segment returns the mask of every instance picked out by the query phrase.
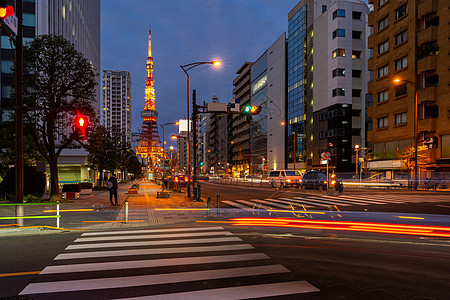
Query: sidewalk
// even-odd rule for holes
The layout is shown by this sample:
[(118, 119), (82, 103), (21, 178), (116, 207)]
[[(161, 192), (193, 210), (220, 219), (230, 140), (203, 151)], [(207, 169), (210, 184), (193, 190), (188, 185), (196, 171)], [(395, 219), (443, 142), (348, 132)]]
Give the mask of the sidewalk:
[[(86, 212), (73, 216), (74, 212), (71, 212), (71, 218), (77, 219), (78, 221), (61, 229), (68, 230), (74, 229), (91, 230), (100, 230), (123, 229), (171, 224), (189, 222), (204, 218), (206, 214), (206, 210), (193, 210), (195, 209), (206, 209), (206, 202), (195, 202), (187, 198), (184, 193), (174, 192), (170, 191), (170, 198), (157, 198), (157, 191), (161, 191), (161, 186), (152, 182), (144, 181), (138, 181), (119, 185), (118, 196), (120, 206), (111, 206), (109, 200), (109, 191), (105, 190), (99, 191), (93, 191), (93, 195), (81, 195), (79, 199), (60, 204), (60, 210), (70, 210), (93, 209), (93, 213)], [(55, 229), (55, 219), (39, 219), (43, 221), (33, 221), (32, 223), (40, 225), (32, 226), (29, 225), (30, 221), (24, 220), (25, 226), (21, 227), (9, 226), (0, 226), (0, 234), (13, 233), (39, 232), (39, 227), (44, 227)], [(26, 206), (25, 216), (43, 215), (43, 210), (56, 210), (55, 205), (46, 205), (44, 206)], [(137, 194), (128, 194), (128, 190), (134, 183), (138, 183), (140, 187)], [(125, 223), (126, 200), (128, 203), (128, 222)], [(0, 208), (0, 216), (5, 216), (7, 208)], [(63, 223), (66, 212), (61, 212), (61, 223)], [(83, 221), (88, 213), (91, 221)], [(7, 223), (15, 223), (16, 220), (11, 220)], [(8, 207), (10, 216), (12, 208)], [(54, 224), (49, 227), (48, 224)]]

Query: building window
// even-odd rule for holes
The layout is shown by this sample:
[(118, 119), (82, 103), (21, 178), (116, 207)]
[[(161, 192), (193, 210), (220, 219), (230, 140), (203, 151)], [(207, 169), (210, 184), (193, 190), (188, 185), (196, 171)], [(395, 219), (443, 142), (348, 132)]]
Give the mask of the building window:
[(1, 63), (1, 73), (12, 74), (13, 72), (11, 68), (13, 67), (13, 62), (9, 60), (2, 60)]
[(405, 4), (401, 6), (395, 11), (396, 13), (396, 20), (402, 17), (407, 14), (407, 4)]
[(352, 89), (352, 97), (361, 97), (361, 89)]
[(352, 52), (352, 59), (360, 59), (361, 57), (361, 55), (362, 51), (354, 50)]
[(386, 65), (384, 66), (379, 68), (378, 71), (378, 78), (380, 78), (384, 76), (387, 76), (388, 74), (388, 65)]
[(379, 118), (378, 121), (378, 128), (387, 128), (388, 126), (388, 117), (386, 116), (387, 117)]
[(400, 33), (395, 36), (395, 44), (397, 45), (402, 43), (406, 41), (407, 39), (407, 30), (404, 31)]
[(332, 53), (332, 58), (336, 58), (338, 56), (345, 57), (345, 49), (335, 49)]
[(352, 31), (352, 38), (355, 39), (361, 39), (362, 32), (360, 31)]
[(335, 88), (337, 89), (333, 89), (332, 92), (332, 97), (341, 96), (345, 96), (345, 89), (343, 88)]
[(388, 90), (384, 90), (386, 91), (379, 92), (378, 95), (378, 103), (379, 103), (383, 102), (388, 101)]
[(323, 13), (327, 11), (327, 5), (322, 5), (322, 13)]
[(385, 28), (389, 25), (388, 16), (384, 17), (386, 18), (381, 19), (378, 23), (378, 30), (381, 30)]
[(442, 135), (441, 138), (441, 147), (442, 151), (441, 153), (441, 157), (450, 157), (450, 135)]
[(406, 124), (407, 120), (407, 114), (406, 112), (402, 112), (404, 113), (395, 114), (395, 125)]
[(396, 71), (401, 69), (407, 67), (407, 56), (403, 57), (395, 61), (395, 62), (396, 68), (395, 66)]
[(337, 30), (333, 31), (333, 39), (337, 37), (345, 37), (345, 29), (335, 29)]
[(343, 9), (338, 9), (334, 11), (333, 14), (333, 20), (337, 18), (338, 17), (345, 17), (345, 10)]
[(390, 0), (379, 0), (379, 6), (381, 6), (388, 2)]
[(9, 85), (2, 85), (1, 90), (1, 97), (4, 98), (9, 98), (11, 97), (11, 93), (12, 87)]
[(362, 12), (357, 11), (353, 11), (352, 14), (352, 19), (356, 19), (360, 20), (362, 15)]
[(386, 40), (386, 41), (378, 45), (378, 54), (380, 54), (387, 51), (388, 49), (388, 40)]
[(23, 13), (23, 25), (26, 26), (35, 26), (35, 14)]
[(395, 97), (397, 97), (407, 94), (407, 83), (405, 83), (395, 87)]
[(362, 70), (352, 70), (352, 77), (355, 78), (361, 78)]
[(332, 72), (332, 76), (333, 78), (339, 76), (345, 76), (345, 69), (339, 68), (335, 69)]

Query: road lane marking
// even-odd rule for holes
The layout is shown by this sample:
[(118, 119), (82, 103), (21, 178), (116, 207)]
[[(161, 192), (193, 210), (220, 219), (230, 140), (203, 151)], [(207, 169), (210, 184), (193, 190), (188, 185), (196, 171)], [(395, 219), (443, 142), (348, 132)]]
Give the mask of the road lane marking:
[(307, 293), (321, 291), (306, 281), (294, 281), (292, 282), (288, 282), (265, 284), (221, 288), (187, 292), (138, 297), (115, 299), (118, 300), (162, 300), (185, 299), (208, 300), (214, 298), (215, 300), (238, 299), (247, 299), (271, 297)]
[(162, 267), (200, 264), (219, 263), (256, 260), (269, 259), (269, 257), (262, 253), (251, 253), (249, 254), (217, 255), (213, 256), (188, 257), (180, 258), (170, 258), (145, 260), (123, 261), (92, 263), (76, 264), (52, 266), (45, 267), (41, 274), (52, 274), (99, 271), (119, 270), (145, 268)]
[(207, 280), (248, 276), (253, 276), (273, 274), (286, 273), (291, 272), (287, 268), (279, 264), (275, 265), (270, 265), (250, 267), (245, 267), (196, 271), (160, 274), (120, 277), (86, 279), (49, 282), (31, 283), (20, 292), (19, 295), (24, 295), (48, 293), (62, 292), (81, 291), (130, 287), (145, 286), (186, 282)]
[(28, 272), (22, 272), (10, 273), (6, 273), (0, 274), (0, 277), (5, 277), (18, 276), (31, 275), (38, 274), (42, 271), (30, 271)]
[(65, 250), (81, 249), (100, 248), (128, 247), (144, 246), (165, 245), (193, 244), (206, 243), (216, 243), (225, 242), (242, 241), (240, 238), (232, 236), (233, 237), (214, 238), (192, 239), (168, 240), (149, 241), (133, 242), (127, 242), (107, 243), (85, 244), (69, 245)]
[(110, 241), (119, 240), (128, 240), (151, 239), (162, 239), (171, 238), (194, 237), (205, 236), (228, 235), (232, 234), (228, 231), (213, 231), (211, 232), (198, 232), (182, 233), (162, 234), (140, 235), (116, 236), (91, 237), (83, 238), (78, 238), (74, 241), (75, 243), (82, 242)]
[(228, 205), (232, 206), (245, 210), (251, 211), (252, 209), (248, 207), (241, 204), (236, 203), (231, 201), (226, 200), (221, 202), (224, 203)]
[(250, 199), (248, 200), (258, 202), (260, 203), (267, 204), (272, 206), (272, 208), (275, 207), (283, 208), (285, 209), (289, 209), (290, 207), (289, 205), (285, 204), (273, 203), (275, 202), (265, 200), (259, 199)]
[(144, 255), (161, 254), (190, 253), (207, 252), (222, 251), (226, 251), (247, 250), (254, 249), (254, 247), (248, 244), (240, 244), (236, 245), (207, 246), (205, 246), (175, 248), (138, 249), (124, 250), (98, 251), (86, 252), (68, 253), (60, 254), (53, 260), (76, 259), (91, 258), (112, 257), (123, 256)]
[(234, 201), (249, 205), (253, 208), (256, 209), (269, 209), (272, 208), (265, 205), (255, 203), (245, 200), (236, 200)]
[(157, 233), (178, 232), (198, 231), (217, 230), (222, 230), (225, 228), (221, 227), (200, 227), (196, 228), (195, 227), (191, 228), (180, 228), (160, 229), (138, 230), (117, 231), (101, 232), (93, 232), (83, 233), (82, 236), (87, 236), (108, 235), (132, 234), (147, 233)]

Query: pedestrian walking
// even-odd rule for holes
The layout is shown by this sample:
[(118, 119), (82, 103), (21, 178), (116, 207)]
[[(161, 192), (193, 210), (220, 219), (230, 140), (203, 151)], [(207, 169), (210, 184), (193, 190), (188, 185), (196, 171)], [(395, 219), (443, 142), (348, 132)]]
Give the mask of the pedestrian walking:
[[(118, 198), (117, 194), (118, 186), (118, 182), (116, 177), (115, 174), (112, 174), (110, 178), (108, 180), (107, 186), (109, 190), (110, 196), (110, 201), (111, 205), (118, 205)], [(115, 199), (115, 204), (113, 201), (113, 195)]]

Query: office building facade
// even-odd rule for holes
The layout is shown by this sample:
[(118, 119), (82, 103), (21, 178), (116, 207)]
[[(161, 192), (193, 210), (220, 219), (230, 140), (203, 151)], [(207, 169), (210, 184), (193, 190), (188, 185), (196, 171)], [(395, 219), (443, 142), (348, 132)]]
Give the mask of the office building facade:
[(450, 31), (448, 1), (442, 0), (417, 0), (403, 1), (399, 0), (379, 1), (368, 0), (375, 8), (369, 16), (369, 26), (373, 27), (373, 33), (369, 38), (369, 48), (373, 49), (373, 56), (369, 61), (368, 67), (373, 73), (373, 80), (369, 82), (368, 88), (373, 97), (373, 103), (368, 109), (368, 116), (370, 123), (368, 134), (368, 140), (373, 151), (372, 160), (369, 164), (370, 169), (384, 172), (389, 179), (392, 173), (413, 170), (415, 163), (408, 164), (402, 156), (406, 149), (414, 148), (417, 141), (418, 157), (417, 164), (420, 178), (431, 176), (433, 171), (450, 171), (450, 108), (449, 104), (450, 90), (448, 83), (448, 75), (450, 46), (448, 40)]
[(103, 126), (112, 133), (114, 132), (125, 136), (126, 142), (131, 145), (132, 133), (131, 135), (132, 118), (131, 105), (132, 97), (131, 75), (129, 71), (107, 70), (103, 70), (102, 85), (102, 122)]

